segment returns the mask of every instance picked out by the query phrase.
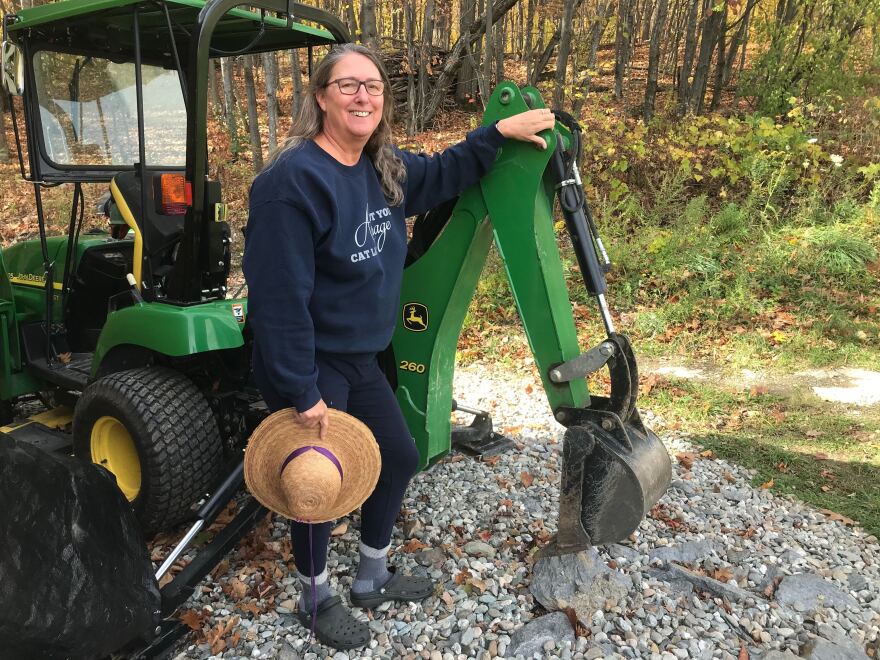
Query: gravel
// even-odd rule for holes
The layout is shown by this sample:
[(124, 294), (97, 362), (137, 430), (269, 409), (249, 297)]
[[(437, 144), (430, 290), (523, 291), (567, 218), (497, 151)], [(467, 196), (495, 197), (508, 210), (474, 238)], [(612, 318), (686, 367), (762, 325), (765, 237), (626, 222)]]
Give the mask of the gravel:
[[(811, 657), (816, 658), (856, 657), (880, 645), (880, 547), (875, 537), (830, 519), (795, 499), (751, 487), (752, 471), (714, 458), (697, 458), (689, 469), (673, 459), (673, 481), (657, 509), (627, 541), (593, 549), (580, 557), (596, 570), (594, 584), (619, 585), (614, 598), (597, 598), (589, 581), (576, 587), (567, 622), (543, 607), (535, 596), (547, 592), (532, 576), (553, 573), (549, 564), (536, 571), (533, 554), (555, 530), (563, 428), (553, 420), (537, 378), (479, 364), (457, 370), (454, 390), (457, 401), (491, 412), (497, 430), (515, 440), (516, 448), (487, 463), (454, 453), (413, 479), (392, 544), (392, 564), (439, 581), (438, 595), (419, 604), (385, 605), (370, 613), (356, 608), (356, 615), (369, 623), (374, 637), (368, 647), (343, 654), (311, 641), (293, 614), (299, 588), (282, 558), (287, 547), (287, 523), (276, 516), (266, 533), (268, 552), (254, 558), (247, 547), (234, 552), (184, 607), (201, 613), (204, 634), (179, 646), (176, 658), (274, 658), (293, 659), (379, 657), (441, 660), (504, 657), (526, 641), (532, 658), (739, 658), (744, 648), (751, 658)], [(328, 565), (332, 587), (345, 594), (356, 571), (358, 516), (351, 515), (346, 531), (332, 540)], [(699, 451), (698, 439), (677, 434), (660, 434), (670, 454)], [(645, 411), (644, 422), (653, 429), (663, 429), (663, 422)], [(526, 360), (522, 372), (533, 371)]]

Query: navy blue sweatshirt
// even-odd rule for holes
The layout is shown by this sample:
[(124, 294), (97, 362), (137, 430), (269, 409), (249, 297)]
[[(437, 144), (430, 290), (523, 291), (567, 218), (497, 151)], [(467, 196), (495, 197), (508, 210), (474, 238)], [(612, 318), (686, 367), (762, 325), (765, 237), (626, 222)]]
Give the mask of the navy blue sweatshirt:
[(389, 208), (372, 162), (365, 153), (354, 167), (341, 164), (311, 140), (285, 153), (254, 179), (251, 189), (243, 268), (248, 285), (248, 321), (254, 333), (254, 368), (262, 387), (271, 386), (276, 399), (305, 412), (322, 398), (316, 386), (315, 351), (339, 354), (374, 354), (386, 348), (395, 329), (406, 250), (406, 217), (420, 214), (455, 196), (478, 181), (491, 166), (504, 139), (494, 125), (473, 130), (464, 141), (435, 156), (398, 151), (407, 171), (403, 204)]

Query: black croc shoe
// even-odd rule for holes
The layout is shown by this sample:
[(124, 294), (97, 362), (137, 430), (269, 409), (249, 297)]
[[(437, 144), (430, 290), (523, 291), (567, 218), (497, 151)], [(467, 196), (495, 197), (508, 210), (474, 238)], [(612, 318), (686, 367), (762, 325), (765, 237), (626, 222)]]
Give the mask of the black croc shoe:
[[(341, 597), (337, 595), (326, 599), (318, 605), (315, 620), (314, 632), (319, 642), (336, 649), (343, 650), (365, 646), (370, 640), (370, 633), (368, 625), (356, 619), (350, 611), (344, 606)], [(312, 610), (305, 612), (301, 609), (296, 613), (300, 622), (307, 630), (312, 631)]]
[(389, 567), (392, 576), (384, 586), (372, 591), (361, 593), (350, 592), (350, 601), (353, 606), (364, 608), (374, 608), (388, 601), (401, 601), (410, 602), (421, 601), (432, 595), (434, 591), (434, 583), (430, 578), (417, 576), (405, 575), (396, 572), (396, 567)]

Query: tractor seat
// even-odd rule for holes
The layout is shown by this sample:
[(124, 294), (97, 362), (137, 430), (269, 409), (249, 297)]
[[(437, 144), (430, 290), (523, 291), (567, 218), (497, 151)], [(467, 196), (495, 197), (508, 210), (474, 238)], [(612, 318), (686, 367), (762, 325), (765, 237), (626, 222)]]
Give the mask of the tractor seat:
[[(120, 172), (113, 177), (111, 188), (113, 199), (126, 223), (131, 225), (130, 218), (136, 225), (136, 232), (140, 232), (142, 244), (140, 259), (134, 254), (135, 270), (141, 262), (149, 265), (152, 280), (162, 277), (170, 271), (173, 263), (173, 249), (181, 237), (184, 227), (184, 215), (167, 215), (160, 212), (157, 200), (161, 173), (182, 173), (182, 169), (151, 170), (147, 169), (148, 186), (146, 192), (146, 209), (142, 209), (141, 178), (135, 171)], [(141, 274), (142, 280), (145, 274)]]

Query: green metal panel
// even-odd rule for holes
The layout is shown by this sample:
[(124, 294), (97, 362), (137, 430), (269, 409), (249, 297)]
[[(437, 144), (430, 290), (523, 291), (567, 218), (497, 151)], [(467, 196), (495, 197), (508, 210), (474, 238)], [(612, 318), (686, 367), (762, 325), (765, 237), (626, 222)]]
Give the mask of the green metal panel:
[[(589, 396), (585, 380), (557, 384), (548, 379), (551, 367), (580, 355), (576, 329), (553, 226), (553, 187), (543, 179), (547, 164), (556, 145), (556, 133), (547, 137), (547, 149), (542, 151), (524, 142), (508, 141), (491, 173), (481, 181), (481, 185), (496, 235), (496, 242), (507, 272), (513, 294), (551, 408), (555, 411), (559, 406), (582, 407), (589, 404)], [(513, 83), (503, 83), (496, 88), (485, 114), (491, 120), (503, 118), (529, 109), (522, 94), (528, 94), (534, 99), (532, 107), (544, 107), (537, 90), (527, 87), (521, 93)]]
[[(43, 259), (39, 240), (34, 239), (21, 242), (3, 249), (3, 257), (6, 268), (4, 273), (0, 278), (10, 285), (18, 319), (23, 322), (43, 319), (45, 315), (45, 277), (43, 271)], [(54, 318), (60, 321), (62, 312), (60, 295), (65, 264), (68, 240), (66, 236), (52, 236), (47, 238), (49, 259), (54, 262), (54, 287), (55, 297), (53, 309)], [(107, 234), (80, 236), (74, 254), (74, 269), (78, 265), (83, 253), (91, 247), (106, 244), (109, 240), (122, 246), (132, 244), (132, 240), (118, 241), (108, 238)]]
[(188, 307), (175, 306), (162, 303), (144, 303), (121, 309), (109, 315), (99, 338), (92, 366), (92, 376), (96, 373), (103, 359), (112, 348), (123, 345), (138, 346), (167, 356), (178, 357), (218, 350), (242, 347), (244, 343), (242, 333), (246, 311), (246, 299), (214, 301)]
[(0, 400), (7, 400), (20, 395), (34, 391), (39, 387), (37, 381), (21, 370), (21, 352), (13, 289), (6, 270), (2, 250), (0, 250)]
[[(401, 299), (401, 312), (393, 340), (398, 367), (398, 398), (421, 455), (423, 468), (450, 450), (450, 417), (455, 353), (461, 328), (493, 236), (503, 257), (517, 306), (551, 407), (587, 405), (590, 398), (585, 381), (557, 385), (550, 382), (547, 375), (552, 366), (580, 354), (571, 309), (553, 229), (553, 189), (542, 180), (556, 137), (548, 136), (548, 150), (541, 151), (528, 144), (506, 141), (489, 175), (461, 196), (447, 225), (430, 249), (405, 271)], [(503, 83), (495, 90), (484, 116), (485, 125), (528, 108), (522, 94), (530, 94), (534, 107), (543, 107), (537, 91)]]
[[(393, 344), (398, 367), (398, 386), (397, 397), (420, 452), (422, 467), (449, 451), (452, 378), (456, 350), (461, 327), (492, 240), (491, 228), (486, 217), (486, 208), (478, 187), (472, 187), (461, 196), (445, 229), (428, 251), (405, 271), (401, 297), (401, 314), (393, 339)], [(422, 318), (425, 327), (403, 320), (409, 316)]]

